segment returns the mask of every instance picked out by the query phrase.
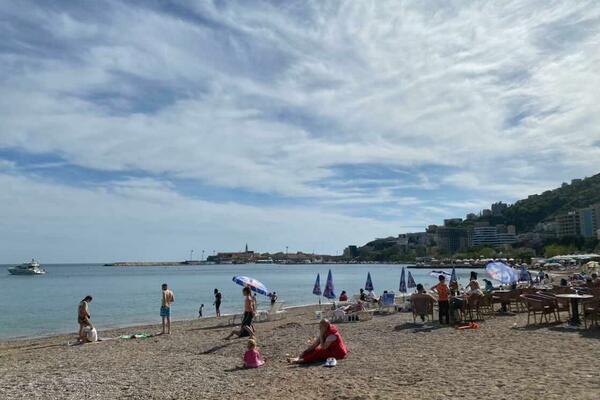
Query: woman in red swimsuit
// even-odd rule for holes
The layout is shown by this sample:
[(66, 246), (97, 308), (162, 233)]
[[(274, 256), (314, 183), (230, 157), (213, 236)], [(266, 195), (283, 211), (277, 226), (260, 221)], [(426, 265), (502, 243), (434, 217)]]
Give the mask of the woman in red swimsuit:
[(327, 360), (329, 358), (342, 359), (346, 357), (348, 351), (340, 334), (335, 325), (331, 324), (328, 320), (325, 319), (320, 321), (319, 330), (320, 328), (320, 336), (316, 341), (297, 358), (289, 358), (287, 362), (301, 364), (318, 362)]

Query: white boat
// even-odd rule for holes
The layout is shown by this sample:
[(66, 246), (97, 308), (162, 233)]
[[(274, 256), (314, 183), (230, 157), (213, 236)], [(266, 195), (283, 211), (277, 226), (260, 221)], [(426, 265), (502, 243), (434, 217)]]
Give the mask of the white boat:
[(30, 263), (23, 263), (23, 264), (8, 268), (9, 273), (13, 275), (42, 275), (46, 273), (45, 269), (40, 268), (40, 264), (33, 259)]

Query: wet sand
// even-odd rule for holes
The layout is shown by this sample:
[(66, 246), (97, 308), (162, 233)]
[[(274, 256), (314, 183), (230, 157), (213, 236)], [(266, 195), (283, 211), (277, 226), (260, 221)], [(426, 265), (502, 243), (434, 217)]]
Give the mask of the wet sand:
[[(461, 331), (448, 327), (415, 333), (411, 314), (399, 313), (374, 317), (371, 321), (337, 324), (351, 353), (334, 368), (287, 365), (285, 354), (298, 354), (318, 329), (313, 306), (289, 311), (286, 319), (257, 324), (259, 348), (268, 359), (266, 367), (255, 370), (241, 370), (241, 360), (246, 344), (244, 339), (222, 340), (234, 328), (220, 326), (227, 318), (176, 322), (172, 334), (139, 340), (118, 339), (70, 347), (67, 342), (76, 340), (76, 334), (40, 339), (0, 342), (0, 399), (196, 399), (267, 398), (276, 396), (283, 399), (391, 399), (412, 398), (435, 399), (600, 399), (600, 329), (571, 330), (559, 325), (525, 328), (526, 314), (485, 319), (479, 330)], [(100, 332), (101, 338), (142, 332), (157, 333), (161, 328), (157, 325)]]

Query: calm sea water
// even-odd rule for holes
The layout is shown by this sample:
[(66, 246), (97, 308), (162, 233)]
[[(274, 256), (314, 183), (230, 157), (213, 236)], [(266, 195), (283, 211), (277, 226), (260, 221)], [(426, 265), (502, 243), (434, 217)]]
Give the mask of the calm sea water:
[[(5, 266), (0, 266), (0, 303), (3, 309), (0, 313), (0, 339), (37, 336), (77, 331), (76, 312), (78, 303), (87, 293), (94, 297), (91, 307), (92, 320), (100, 331), (111, 327), (160, 322), (159, 312), (161, 293), (160, 286), (164, 281), (174, 290), (176, 301), (172, 308), (174, 320), (197, 318), (199, 304), (204, 303), (204, 316), (214, 316), (213, 289), (218, 287), (223, 294), (221, 313), (240, 312), (242, 307), (241, 287), (232, 282), (233, 275), (246, 275), (262, 281), (271, 291), (277, 291), (279, 298), (287, 305), (303, 305), (317, 302), (319, 298), (311, 293), (317, 273), (321, 273), (321, 284), (324, 289), (328, 268), (332, 270), (337, 296), (343, 289), (352, 295), (365, 285), (367, 272), (371, 272), (376, 294), (386, 290), (398, 291), (401, 265), (223, 265), (121, 268), (86, 264), (72, 265), (43, 265), (48, 274), (41, 276), (14, 276), (9, 274)], [(429, 270), (413, 270), (412, 273), (417, 283), (434, 284), (436, 280), (429, 275)], [(258, 295), (258, 309), (268, 307), (268, 298)], [(457, 270), (459, 278), (466, 283), (469, 270)]]

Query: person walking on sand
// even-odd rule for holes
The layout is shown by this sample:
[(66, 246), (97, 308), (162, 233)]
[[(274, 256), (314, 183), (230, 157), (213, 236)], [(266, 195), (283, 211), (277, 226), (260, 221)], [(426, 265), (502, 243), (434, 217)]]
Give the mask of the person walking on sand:
[(213, 304), (215, 306), (216, 312), (216, 316), (219, 317), (221, 316), (220, 311), (220, 307), (222, 298), (222, 294), (220, 292), (216, 287), (214, 290), (214, 296), (215, 300)]
[(173, 292), (169, 289), (167, 284), (163, 282), (162, 287), (162, 297), (161, 302), (160, 315), (162, 319), (162, 330), (161, 334), (171, 334), (171, 311), (170, 306), (175, 300)]
[(85, 327), (89, 327), (90, 329), (94, 328), (90, 320), (91, 316), (89, 310), (89, 304), (92, 300), (92, 296), (88, 295), (83, 299), (81, 300), (78, 306), (78, 315), (79, 333), (79, 337), (78, 341), (81, 343), (85, 342), (86, 338), (84, 331)]
[(445, 282), (445, 275), (439, 275), (439, 283), (431, 288), (438, 293), (439, 324), (449, 324), (449, 289)]

